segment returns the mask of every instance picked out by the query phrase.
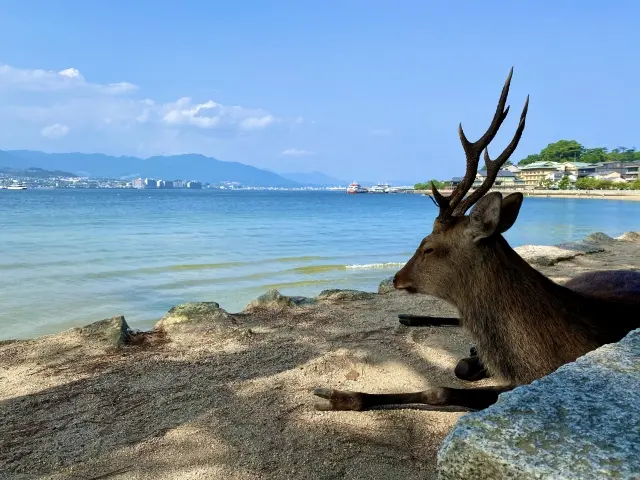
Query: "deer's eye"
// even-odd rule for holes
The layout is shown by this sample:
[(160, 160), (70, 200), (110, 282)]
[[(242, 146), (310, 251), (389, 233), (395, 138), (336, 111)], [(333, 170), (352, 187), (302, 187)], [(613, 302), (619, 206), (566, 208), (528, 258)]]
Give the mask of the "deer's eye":
[(432, 248), (427, 248), (423, 250), (424, 255), (432, 253), (435, 250)]

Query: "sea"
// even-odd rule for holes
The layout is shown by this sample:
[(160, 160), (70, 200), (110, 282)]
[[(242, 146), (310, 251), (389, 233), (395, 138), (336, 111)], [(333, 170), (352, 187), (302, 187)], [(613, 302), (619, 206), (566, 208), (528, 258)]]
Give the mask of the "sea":
[[(422, 238), (429, 233), (437, 211), (429, 197), (413, 194), (371, 194), (351, 195), (334, 191), (306, 191), (136, 190), (132, 189), (58, 190), (32, 189), (20, 191), (0, 190), (0, 339), (25, 338), (48, 334), (122, 314), (132, 328), (148, 329), (174, 305), (197, 301), (216, 301), (229, 312), (241, 311), (249, 301), (274, 288), (283, 294), (313, 296), (325, 289), (337, 288), (376, 291), (380, 281), (393, 275), (412, 255)], [(504, 235), (513, 247), (525, 244), (554, 244), (576, 240), (598, 230), (614, 237), (631, 230), (640, 230), (640, 202), (590, 199), (528, 198), (524, 201), (517, 223)]]

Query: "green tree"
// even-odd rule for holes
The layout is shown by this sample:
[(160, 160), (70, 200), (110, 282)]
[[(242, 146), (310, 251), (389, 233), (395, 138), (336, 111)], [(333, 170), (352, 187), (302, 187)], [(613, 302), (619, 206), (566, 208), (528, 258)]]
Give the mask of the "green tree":
[(590, 177), (589, 177), (578, 178), (575, 184), (576, 188), (583, 190), (592, 190), (596, 188), (599, 181), (594, 178)]
[(607, 161), (627, 162), (634, 161), (638, 159), (638, 152), (633, 148), (628, 148), (620, 146), (611, 151), (607, 156)]
[(581, 156), (579, 160), (586, 163), (596, 163), (603, 162), (607, 161), (608, 156), (608, 152), (607, 148), (594, 148), (590, 149), (585, 149), (584, 153)]
[(574, 140), (562, 140), (549, 144), (540, 152), (540, 156), (543, 161), (565, 162), (570, 161), (578, 161), (585, 150), (581, 144)]
[(436, 188), (440, 189), (446, 187), (449, 183), (449, 182), (434, 180), (436, 179), (432, 179), (427, 182), (423, 183), (418, 183), (414, 185), (414, 189), (417, 190), (429, 190), (431, 189), (431, 185), (432, 181), (435, 184)]
[(553, 185), (553, 181), (549, 179), (544, 179), (540, 181), (538, 186), (542, 188), (551, 188)]
[(541, 158), (539, 154), (532, 154), (523, 159), (518, 162), (518, 165), (522, 166), (536, 162), (541, 160)]
[(558, 188), (562, 190), (565, 190), (569, 188), (570, 186), (570, 181), (568, 176), (566, 174), (558, 183)]

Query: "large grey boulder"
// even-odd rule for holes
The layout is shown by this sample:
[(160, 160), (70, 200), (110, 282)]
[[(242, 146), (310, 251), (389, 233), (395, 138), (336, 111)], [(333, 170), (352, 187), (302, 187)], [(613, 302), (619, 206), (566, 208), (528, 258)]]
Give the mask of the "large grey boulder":
[(530, 384), (501, 395), (499, 401), (490, 408), (462, 416), (455, 427), (446, 437), (438, 454), (438, 476), (439, 480), (492, 479), (633, 479), (640, 478), (640, 365), (640, 328), (630, 333), (618, 343), (606, 345), (560, 368), (551, 374)]

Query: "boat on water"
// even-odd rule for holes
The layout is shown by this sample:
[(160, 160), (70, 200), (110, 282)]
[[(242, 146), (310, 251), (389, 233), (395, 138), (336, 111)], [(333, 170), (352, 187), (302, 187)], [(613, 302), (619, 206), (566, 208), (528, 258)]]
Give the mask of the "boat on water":
[(354, 181), (347, 188), (346, 193), (351, 194), (363, 193), (367, 193), (368, 191), (367, 189), (361, 186), (358, 182)]
[(14, 181), (12, 184), (7, 187), (5, 187), (9, 190), (26, 190), (27, 188), (27, 186), (25, 184)]
[(386, 183), (379, 183), (375, 185), (370, 189), (371, 194), (372, 193), (388, 193), (390, 192), (390, 188), (388, 184)]

